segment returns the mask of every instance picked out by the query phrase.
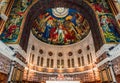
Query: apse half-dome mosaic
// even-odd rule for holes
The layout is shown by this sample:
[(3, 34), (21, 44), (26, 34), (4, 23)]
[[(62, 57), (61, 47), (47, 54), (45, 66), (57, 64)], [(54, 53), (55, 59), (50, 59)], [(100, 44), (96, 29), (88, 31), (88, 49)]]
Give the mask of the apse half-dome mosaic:
[(41, 13), (34, 21), (32, 29), (32, 32), (36, 38), (37, 37), (40, 40), (46, 43), (56, 45), (67, 45), (72, 44), (78, 42), (84, 38), (86, 37), (90, 30), (90, 27), (88, 22), (85, 18), (81, 13), (74, 9), (67, 8), (61, 7), (56, 7), (58, 8), (53, 8), (47, 9), (45, 13)]

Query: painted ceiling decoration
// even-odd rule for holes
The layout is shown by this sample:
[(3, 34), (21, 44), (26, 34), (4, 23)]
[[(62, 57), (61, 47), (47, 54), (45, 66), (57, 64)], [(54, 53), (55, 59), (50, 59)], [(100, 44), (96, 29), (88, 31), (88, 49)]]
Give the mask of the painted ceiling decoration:
[(47, 9), (45, 13), (44, 14), (40, 14), (36, 20), (35, 18), (34, 24), (32, 30), (33, 34), (40, 40), (44, 42), (49, 44), (60, 45), (65, 45), (72, 44), (78, 42), (84, 38), (85, 38), (88, 33), (89, 33), (90, 27), (88, 22), (81, 13), (74, 9), (61, 7), (56, 7), (58, 8), (53, 8)]
[[(92, 33), (96, 48), (99, 48), (104, 43), (102, 42), (104, 39), (105, 43), (113, 43), (120, 42), (120, 34), (119, 34), (117, 29), (118, 27), (116, 21), (106, 0), (58, 0), (40, 0), (34, 5), (33, 5), (28, 14), (25, 23), (23, 23), (24, 16), (26, 16), (25, 13), (27, 8), (32, 4), (33, 0), (15, 0), (15, 1), (11, 10), (11, 12), (7, 21), (3, 32), (0, 36), (0, 38), (3, 42), (10, 43), (17, 43), (17, 41), (20, 43), (24, 43), (25, 41), (27, 42), (29, 36), (27, 36), (26, 32), (28, 31), (28, 35), (29, 35), (30, 29), (32, 28), (32, 30), (37, 33), (37, 34), (34, 33), (35, 36), (42, 41), (50, 44), (61, 45), (66, 45), (75, 43), (81, 40), (86, 36), (89, 31), (89, 28), (90, 28), (92, 32)], [(45, 29), (47, 27), (44, 27), (43, 31), (44, 31), (43, 33), (39, 33), (39, 35), (38, 35), (38, 28), (40, 28), (40, 26), (38, 24), (36, 28), (35, 26), (33, 29), (31, 25), (38, 22), (38, 23), (41, 22), (40, 18), (34, 19), (38, 16), (39, 17), (43, 15), (47, 16), (46, 14), (48, 14), (48, 16), (51, 16), (54, 24), (58, 25), (59, 24), (55, 22), (55, 20), (58, 21), (60, 26), (59, 27), (63, 26), (65, 27), (61, 29), (69, 29), (64, 26), (68, 23), (65, 23), (66, 21), (71, 21), (69, 22), (74, 25), (72, 27), (77, 27), (79, 26), (78, 23), (76, 25), (73, 21), (73, 16), (74, 16), (70, 11), (72, 10), (76, 16), (80, 16), (83, 17), (84, 21), (88, 21), (88, 25), (89, 27), (84, 27), (87, 28), (86, 31), (81, 31), (82, 33), (78, 33), (78, 29), (80, 32), (80, 29), (78, 28), (73, 28), (73, 31), (64, 30), (65, 31), (68, 33), (69, 32), (73, 32), (71, 33), (76, 35), (72, 35), (64, 36), (68, 34), (64, 33), (60, 36), (60, 34), (56, 34), (57, 37), (54, 36), (50, 37), (45, 36)], [(41, 24), (44, 24), (42, 25), (47, 24), (48, 20), (45, 22)], [(56, 32), (61, 32), (62, 30), (61, 31), (57, 29)], [(92, 7), (95, 11), (95, 14), (92, 13), (94, 13), (92, 9)], [(85, 2), (89, 1), (89, 5)], [(56, 27), (49, 29), (52, 30)], [(21, 25), (25, 25), (24, 27), (22, 26), (21, 28)], [(76, 23), (77, 21), (79, 19), (76, 19)], [(98, 18), (96, 20), (95, 16), (96, 17)], [(20, 42), (18, 41), (20, 38)], [(39, 32), (43, 32), (41, 31), (39, 31)], [(100, 26), (97, 25), (99, 24)], [(70, 25), (68, 26), (71, 27)], [(34, 15), (33, 13), (34, 11)], [(102, 38), (101, 36), (102, 34)], [(26, 41), (25, 39), (26, 37)]]

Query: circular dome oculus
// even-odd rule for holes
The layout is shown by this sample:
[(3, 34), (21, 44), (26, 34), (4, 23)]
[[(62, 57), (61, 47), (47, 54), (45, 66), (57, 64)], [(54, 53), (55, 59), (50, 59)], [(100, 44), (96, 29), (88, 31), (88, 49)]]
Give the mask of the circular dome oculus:
[(79, 42), (81, 40), (87, 36), (90, 30), (90, 27), (88, 22), (85, 18), (81, 13), (74, 9), (61, 7), (56, 7), (58, 8), (52, 8), (45, 10), (47, 11), (41, 14), (39, 14), (39, 16), (34, 20), (32, 30), (33, 35), (39, 39), (40, 40), (48, 44), (59, 45), (67, 45)]

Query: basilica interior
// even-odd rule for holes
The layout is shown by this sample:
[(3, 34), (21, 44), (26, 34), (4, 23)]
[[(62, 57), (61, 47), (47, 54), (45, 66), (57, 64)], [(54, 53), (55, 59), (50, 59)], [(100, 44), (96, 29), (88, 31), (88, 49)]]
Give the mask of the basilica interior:
[(0, 83), (69, 83), (120, 83), (120, 0), (0, 0)]

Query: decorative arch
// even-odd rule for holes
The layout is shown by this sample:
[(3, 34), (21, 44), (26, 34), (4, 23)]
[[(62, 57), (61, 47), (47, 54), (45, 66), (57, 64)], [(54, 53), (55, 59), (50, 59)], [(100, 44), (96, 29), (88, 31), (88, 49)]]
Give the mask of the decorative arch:
[(26, 19), (24, 27), (21, 38), (20, 42), (21, 48), (22, 46), (24, 50), (27, 50), (28, 41), (30, 33), (31, 27), (32, 29), (32, 24), (35, 18), (36, 20), (37, 16), (41, 13), (44, 13), (46, 9), (50, 8), (61, 7), (72, 8), (76, 9), (76, 10), (81, 12), (85, 17), (88, 21), (89, 22), (93, 37), (95, 49), (96, 51), (100, 49), (99, 48), (103, 45), (104, 41), (103, 43), (101, 35), (100, 33), (98, 21), (96, 17), (96, 15), (94, 11), (87, 1), (79, 0), (58, 0), (60, 1), (56, 0), (40, 0), (34, 4), (30, 9), (26, 18)]

